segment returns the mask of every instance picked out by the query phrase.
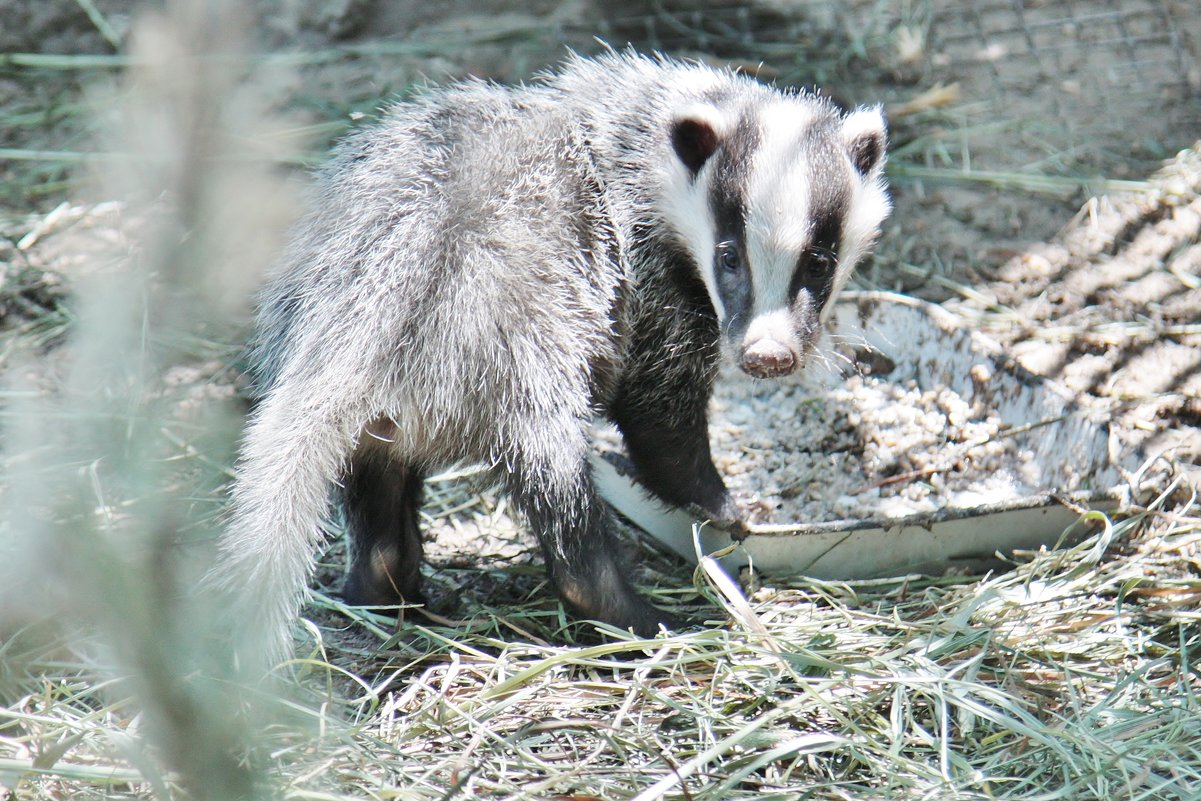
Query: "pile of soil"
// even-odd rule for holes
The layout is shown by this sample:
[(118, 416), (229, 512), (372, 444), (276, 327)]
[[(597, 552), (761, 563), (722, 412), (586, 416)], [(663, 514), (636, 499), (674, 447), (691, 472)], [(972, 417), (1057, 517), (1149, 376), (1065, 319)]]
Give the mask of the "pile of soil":
[(996, 282), (976, 288), (979, 294), (952, 306), (984, 327), (1024, 369), (1062, 383), (1082, 404), (1089, 404), (1110, 418), (1114, 458), (1129, 462), (1167, 456), (1184, 469), (1201, 474), (1201, 286), (1201, 143), (1179, 154), (1151, 179), (1149, 191), (1101, 198), (1090, 202), (1053, 242), (1032, 246), (1000, 267)]

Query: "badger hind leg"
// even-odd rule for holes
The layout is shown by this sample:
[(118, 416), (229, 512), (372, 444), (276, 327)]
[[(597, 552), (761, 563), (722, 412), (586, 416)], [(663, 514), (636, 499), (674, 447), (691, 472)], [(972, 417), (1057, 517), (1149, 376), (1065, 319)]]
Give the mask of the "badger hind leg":
[(418, 519), (425, 476), (420, 470), (393, 459), (379, 447), (360, 450), (352, 460), (342, 482), (340, 496), (350, 542), (349, 568), (343, 591), (344, 600), (354, 605), (384, 605), (422, 602), (421, 584), (422, 538)]
[(630, 629), (640, 636), (653, 636), (661, 626), (671, 629), (680, 627), (681, 619), (652, 605), (632, 587), (627, 577), (630, 571), (621, 561), (611, 511), (597, 495), (587, 459), (588, 447), (585, 422), (565, 419), (561, 425), (547, 424), (518, 443), (535, 447), (521, 450), (510, 464), (508, 491), (516, 507), (523, 513), (540, 542), (549, 575), (562, 600), (579, 616), (607, 623), (619, 629)]

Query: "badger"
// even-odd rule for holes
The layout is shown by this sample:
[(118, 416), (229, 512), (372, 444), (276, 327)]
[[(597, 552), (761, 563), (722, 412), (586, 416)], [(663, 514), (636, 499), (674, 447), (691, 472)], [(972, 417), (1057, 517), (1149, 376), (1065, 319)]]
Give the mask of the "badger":
[(706, 407), (723, 352), (753, 378), (771, 378), (797, 372), (814, 349), (832, 299), (875, 238), (891, 207), (882, 174), (887, 132), (880, 107), (844, 110), (817, 93), (775, 89), (744, 75), (658, 56), (613, 51), (596, 58), (573, 57), (531, 85), (504, 87), (474, 79), (389, 106), (377, 122), (347, 137), (315, 180), (311, 203), (262, 290), (249, 359), (256, 398), (241, 446), (228, 519), (210, 579), (231, 597), (232, 617), (264, 659), (282, 657), (334, 505), (340, 506), (351, 546), (343, 596), (354, 605), (421, 603), (422, 534), (418, 517), (424, 477), (453, 464), (480, 463), (503, 487), (540, 542), (551, 584), (574, 613), (646, 636), (680, 622), (633, 589), (615, 543), (613, 513), (596, 493), (589, 466), (589, 427), (597, 414), (617, 424), (641, 484), (658, 499), (729, 525), (742, 517), (711, 460)]

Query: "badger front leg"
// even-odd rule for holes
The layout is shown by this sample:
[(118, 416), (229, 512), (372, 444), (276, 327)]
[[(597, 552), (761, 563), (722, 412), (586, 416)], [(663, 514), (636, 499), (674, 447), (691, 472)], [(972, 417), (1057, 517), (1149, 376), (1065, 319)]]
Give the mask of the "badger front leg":
[(680, 376), (674, 381), (630, 381), (612, 409), (611, 416), (622, 432), (627, 451), (642, 484), (655, 495), (665, 502), (706, 516), (715, 523), (728, 527), (739, 527), (743, 516), (713, 464), (708, 436), (707, 407), (711, 382), (705, 375)]
[(564, 420), (529, 433), (512, 462), (507, 483), (510, 496), (539, 539), (544, 554), (548, 573), (562, 600), (581, 617), (602, 621), (621, 629), (632, 629), (638, 636), (652, 636), (662, 627), (679, 628), (680, 619), (651, 605), (627, 582), (628, 569), (621, 563), (612, 514), (596, 493), (588, 463), (587, 425), (581, 420)]

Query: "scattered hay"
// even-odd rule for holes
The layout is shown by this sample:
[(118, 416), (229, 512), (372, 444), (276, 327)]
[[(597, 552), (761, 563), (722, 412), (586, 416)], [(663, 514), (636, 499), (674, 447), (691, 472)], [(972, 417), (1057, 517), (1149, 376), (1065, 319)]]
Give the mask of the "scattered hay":
[[(649, 641), (554, 647), (539, 641), (565, 633), (516, 607), (490, 610), (509, 625), (484, 631), (409, 623), (398, 647), (387, 616), (351, 615), (377, 635), (368, 648), (338, 630), (346, 619), (331, 605), (317, 651), (281, 669), (293, 700), (275, 700), (277, 722), (256, 738), (256, 752), (272, 755), (270, 773), (291, 798), (591, 797), (784, 798), (1116, 798), (1195, 799), (1201, 783), (1201, 680), (1192, 657), (1201, 649), (1201, 520), (1195, 507), (1166, 496), (1146, 511), (1105, 529), (1076, 548), (1036, 554), (1009, 574), (978, 579), (910, 579), (830, 584), (803, 581), (760, 587), (749, 598), (766, 633), (726, 626)], [(9, 639), (0, 771), (24, 798), (88, 791), (109, 797), (140, 797), (174, 781), (127, 757), (136, 703), (115, 686), (97, 685), (93, 671), (47, 646), (31, 650), (32, 632)], [(349, 660), (357, 667), (354, 675), (332, 665)]]

